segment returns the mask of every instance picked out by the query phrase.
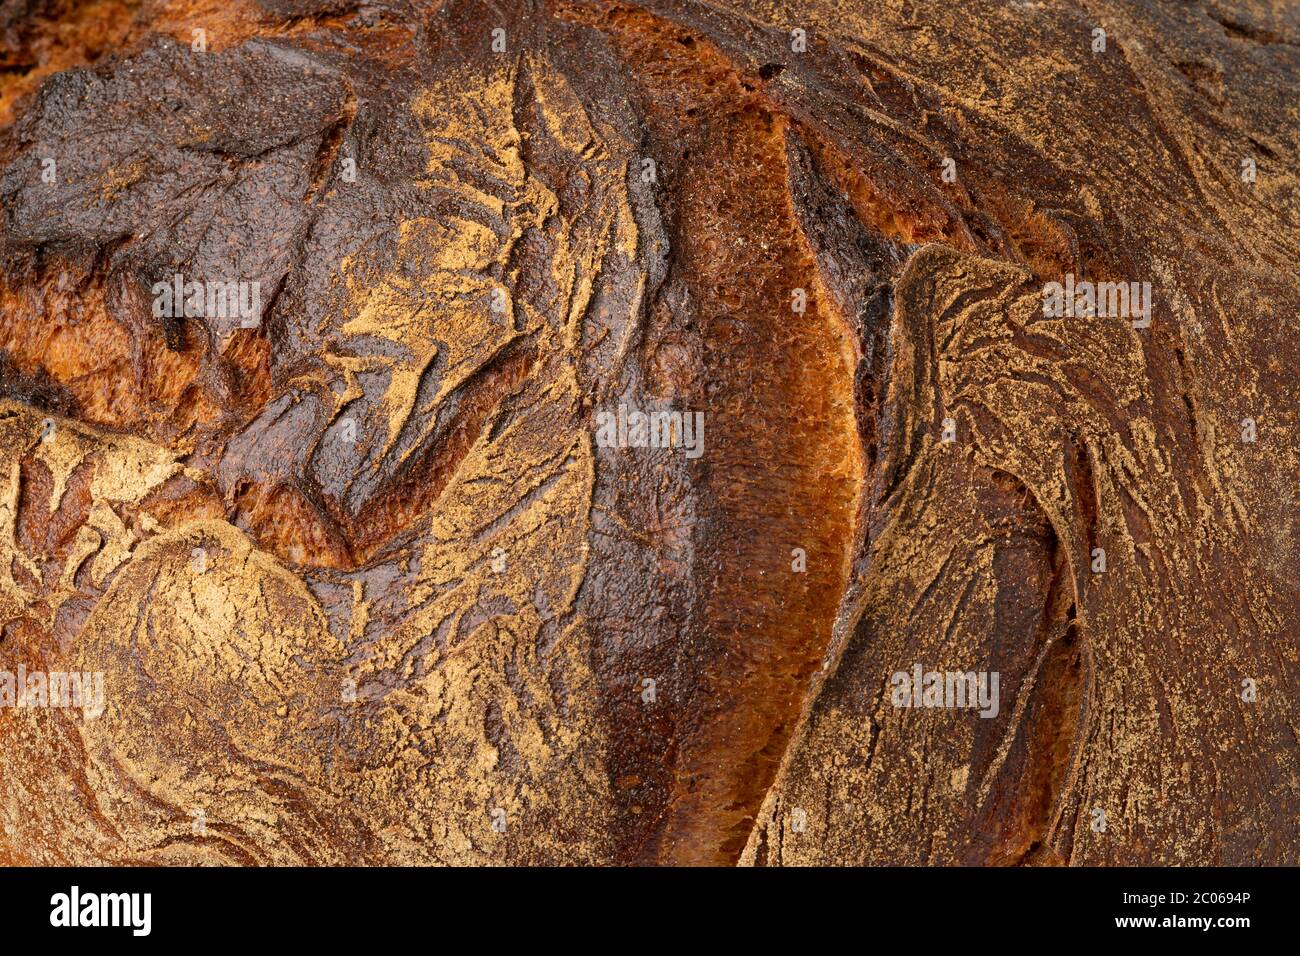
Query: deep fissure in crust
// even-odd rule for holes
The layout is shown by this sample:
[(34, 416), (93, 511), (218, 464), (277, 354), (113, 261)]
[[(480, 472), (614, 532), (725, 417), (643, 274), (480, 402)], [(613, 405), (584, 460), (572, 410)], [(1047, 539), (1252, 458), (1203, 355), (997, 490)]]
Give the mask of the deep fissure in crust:
[[(677, 671), (695, 687), (677, 731), (676, 783), (656, 852), (658, 861), (682, 864), (726, 864), (737, 860), (801, 711), (809, 677), (821, 662), (845, 585), (863, 464), (853, 400), (856, 353), (848, 326), (819, 288), (816, 266), (800, 232), (787, 189), (787, 119), (771, 108), (712, 45), (644, 12), (620, 7), (602, 11), (565, 5), (559, 11), (603, 30), (636, 76), (650, 147), (671, 186), (677, 278), (689, 289), (703, 347), (707, 453), (694, 474), (701, 508), (693, 534), (701, 597)], [(806, 554), (806, 571), (796, 570), (796, 549)], [(806, 311), (796, 311), (796, 289), (806, 298)]]

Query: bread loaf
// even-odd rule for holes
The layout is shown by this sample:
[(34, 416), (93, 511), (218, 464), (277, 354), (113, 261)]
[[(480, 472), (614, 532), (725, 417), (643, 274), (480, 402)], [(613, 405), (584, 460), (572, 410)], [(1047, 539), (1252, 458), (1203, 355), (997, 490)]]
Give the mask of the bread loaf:
[(1278, 864), (1298, 861), (1297, 532), (1300, 202), (1295, 171), (1300, 10), (1289, 0), (1045, 3), (391, 0), (6, 0), (0, 7), (0, 762), (0, 864)]

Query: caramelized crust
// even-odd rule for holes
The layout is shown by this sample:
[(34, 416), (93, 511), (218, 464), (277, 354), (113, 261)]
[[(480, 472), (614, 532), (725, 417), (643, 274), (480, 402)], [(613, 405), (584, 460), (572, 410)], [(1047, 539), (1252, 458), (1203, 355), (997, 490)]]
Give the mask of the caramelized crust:
[[(309, 0), (7, 0), (0, 21), (0, 672), (102, 674), (104, 712), (0, 702), (0, 864), (1278, 864), (1296, 860), (1296, 393), (1299, 208), (1294, 170), (1300, 27), (1289, 4), (1002, 4), (547, 0), (537, 3)], [(1149, 326), (1122, 316), (1044, 314), (1044, 288), (1077, 281), (1151, 284)], [(997, 675), (995, 714), (967, 706), (901, 707), (893, 685), (916, 671)], [(703, 417), (700, 452), (607, 440), (600, 423), (621, 410)], [(160, 305), (187, 282), (239, 285), (232, 309)]]

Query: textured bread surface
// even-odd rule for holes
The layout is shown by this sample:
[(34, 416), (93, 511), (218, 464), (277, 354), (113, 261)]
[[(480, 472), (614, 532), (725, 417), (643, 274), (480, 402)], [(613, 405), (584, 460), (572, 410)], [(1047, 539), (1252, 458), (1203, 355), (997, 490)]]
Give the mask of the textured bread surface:
[[(0, 0), (0, 671), (102, 673), (105, 709), (0, 706), (0, 864), (1283, 864), (1300, 862), (1299, 548), (1300, 6), (1290, 0), (994, 2), (775, 0), (447, 0)], [(603, 446), (594, 421), (619, 406), (704, 413), (703, 453)], [(998, 674), (999, 709), (898, 707), (891, 680), (915, 669)], [(1150, 318), (1044, 314), (1044, 287), (1068, 281), (1150, 283)], [(257, 283), (261, 315), (158, 315), (155, 289), (175, 277)]]

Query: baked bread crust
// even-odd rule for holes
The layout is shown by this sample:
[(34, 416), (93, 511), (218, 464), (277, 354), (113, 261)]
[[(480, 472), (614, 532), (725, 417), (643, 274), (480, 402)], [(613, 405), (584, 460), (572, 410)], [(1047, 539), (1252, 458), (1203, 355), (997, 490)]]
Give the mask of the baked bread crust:
[[(1293, 3), (886, 4), (690, 2), (106, 2), (7, 1), (0, 21), (0, 671), (103, 673), (103, 714), (48, 707), (0, 707), (0, 863), (1277, 864), (1297, 861), (1296, 313), (1300, 209), (1294, 169), (1300, 17)], [(603, 446), (594, 422), (618, 407), (704, 412), (703, 453)], [(998, 711), (897, 706), (890, 680), (915, 670), (997, 673)], [(1067, 281), (1151, 283), (1149, 326), (1115, 316), (1044, 315), (1044, 286)], [(157, 315), (159, 291), (178, 277), (261, 289), (258, 315)]]

